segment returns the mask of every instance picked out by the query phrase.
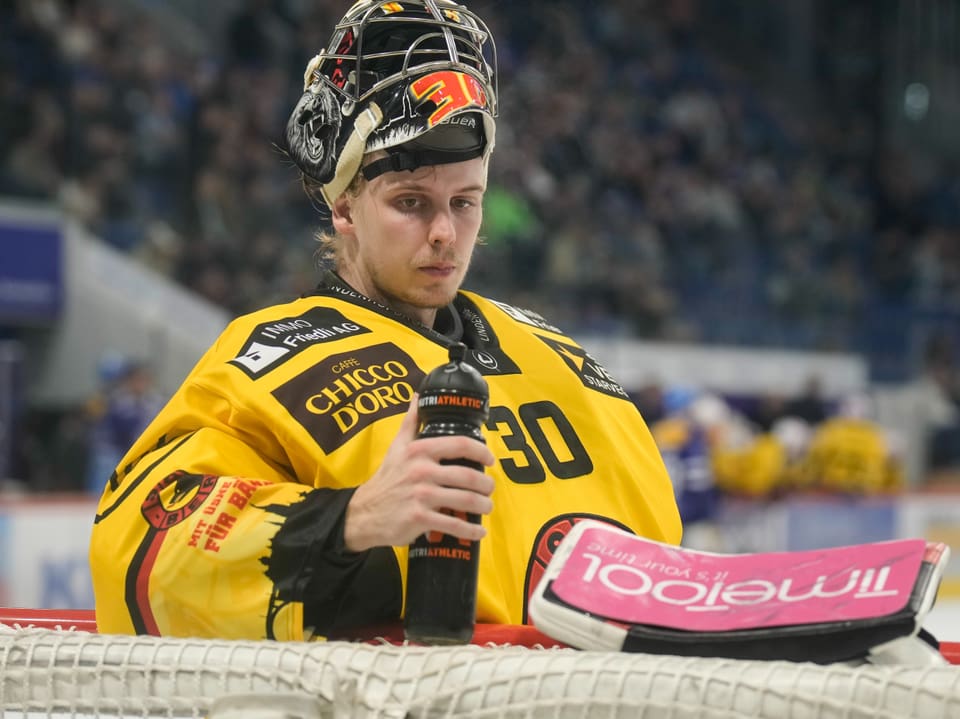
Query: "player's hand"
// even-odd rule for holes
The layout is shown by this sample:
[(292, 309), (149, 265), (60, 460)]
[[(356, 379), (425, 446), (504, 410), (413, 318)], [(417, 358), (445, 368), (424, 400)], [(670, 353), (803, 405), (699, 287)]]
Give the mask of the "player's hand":
[(481, 539), (487, 531), (479, 524), (472, 523), (443, 510), (484, 515), (492, 510), (493, 479), (482, 471), (459, 465), (441, 464), (441, 460), (464, 459), (485, 466), (491, 466), (495, 460), (491, 450), (482, 442), (463, 436), (417, 438), (417, 395), (412, 400), (398, 433), (388, 450), (381, 465), (371, 478), (357, 488), (347, 508), (344, 533), (346, 547), (352, 551), (362, 551), (375, 546), (403, 546), (427, 531), (437, 531), (471, 541)]

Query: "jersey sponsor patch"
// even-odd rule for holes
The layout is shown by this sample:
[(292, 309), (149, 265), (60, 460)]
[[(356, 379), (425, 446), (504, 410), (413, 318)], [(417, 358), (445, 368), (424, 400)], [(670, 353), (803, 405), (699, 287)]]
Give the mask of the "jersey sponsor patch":
[(562, 334), (561, 330), (547, 322), (541, 315), (531, 310), (518, 308), (508, 304), (493, 300), (491, 302), (516, 321), (541, 329), (547, 330), (555, 333)]
[(380, 419), (404, 413), (412, 397), (425, 375), (409, 355), (393, 344), (385, 343), (331, 356), (274, 390), (273, 395), (307, 431), (327, 454), (342, 446), (362, 430)]
[(315, 307), (300, 315), (258, 325), (237, 357), (228, 361), (254, 379), (282, 364), (310, 346), (370, 332), (367, 328), (349, 320), (337, 310), (325, 307)]
[(468, 354), (468, 363), (474, 367), (483, 375), (519, 374), (519, 369), (513, 361), (499, 348), (492, 348), (488, 350), (469, 349)]
[(572, 371), (578, 376), (584, 386), (610, 396), (630, 400), (629, 395), (604, 367), (579, 346), (558, 341), (552, 338), (536, 335), (540, 339), (558, 354)]

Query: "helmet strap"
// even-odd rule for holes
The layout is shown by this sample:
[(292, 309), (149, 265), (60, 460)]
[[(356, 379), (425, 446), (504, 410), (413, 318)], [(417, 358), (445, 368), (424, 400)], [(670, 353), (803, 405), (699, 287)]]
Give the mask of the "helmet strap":
[(358, 115), (354, 123), (352, 132), (340, 154), (333, 179), (321, 188), (321, 192), (328, 206), (332, 207), (334, 202), (350, 184), (361, 164), (365, 149), (367, 138), (381, 123), (383, 116), (379, 106), (374, 102), (370, 102), (366, 109)]
[(446, 164), (466, 161), (480, 156), (484, 153), (481, 146), (460, 151), (452, 150), (428, 150), (410, 151), (402, 149), (395, 151), (389, 152), (388, 156), (372, 162), (364, 166), (361, 171), (364, 177), (368, 181), (388, 172), (412, 171), (422, 166)]

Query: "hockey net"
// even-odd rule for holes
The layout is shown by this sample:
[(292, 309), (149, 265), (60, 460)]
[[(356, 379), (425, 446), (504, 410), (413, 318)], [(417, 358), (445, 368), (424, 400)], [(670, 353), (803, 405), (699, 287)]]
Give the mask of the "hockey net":
[(298, 643), (179, 639), (95, 634), (65, 620), (59, 629), (28, 627), (17, 621), (0, 626), (0, 707), (5, 717), (197, 717), (221, 718), (408, 717), (635, 717), (722, 719), (747, 717), (840, 719), (960, 716), (960, 666), (821, 665), (579, 651), (557, 647), (502, 645), (427, 648), (395, 645), (387, 641)]

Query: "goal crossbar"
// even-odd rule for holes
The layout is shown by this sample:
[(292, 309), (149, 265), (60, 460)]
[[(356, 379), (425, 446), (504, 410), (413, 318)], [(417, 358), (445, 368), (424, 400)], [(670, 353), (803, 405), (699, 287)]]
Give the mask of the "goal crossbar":
[(8, 625), (0, 631), (0, 706), (4, 717), (218, 717), (218, 702), (239, 696), (255, 717), (258, 701), (261, 716), (282, 697), (307, 697), (317, 706), (316, 713), (283, 716), (366, 717), (665, 717), (669, 719), (729, 719), (736, 717), (791, 719), (941, 717), (960, 716), (960, 666), (927, 666), (825, 665), (583, 651), (557, 647), (534, 649), (522, 646), (414, 647), (382, 642), (281, 642), (184, 639), (110, 635), (43, 628), (16, 628)]

